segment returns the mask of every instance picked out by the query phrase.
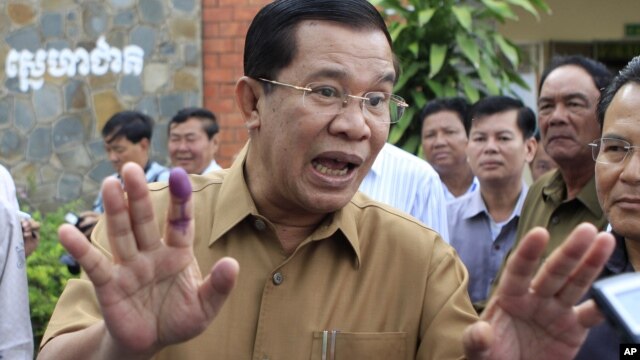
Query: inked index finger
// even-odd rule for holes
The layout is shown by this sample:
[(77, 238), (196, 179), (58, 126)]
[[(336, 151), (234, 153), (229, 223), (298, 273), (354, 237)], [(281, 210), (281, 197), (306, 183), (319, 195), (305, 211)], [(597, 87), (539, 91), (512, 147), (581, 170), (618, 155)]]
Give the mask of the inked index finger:
[(184, 169), (178, 167), (171, 170), (169, 180), (169, 188), (171, 195), (171, 201), (168, 209), (165, 234), (165, 242), (168, 246), (183, 247), (192, 247), (194, 227), (193, 216), (193, 206), (191, 199), (192, 187), (188, 176)]

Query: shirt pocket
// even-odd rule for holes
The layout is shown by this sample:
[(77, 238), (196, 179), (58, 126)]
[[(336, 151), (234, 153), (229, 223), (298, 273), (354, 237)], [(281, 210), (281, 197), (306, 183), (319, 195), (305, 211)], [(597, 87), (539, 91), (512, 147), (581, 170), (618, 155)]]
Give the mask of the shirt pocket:
[(323, 360), (323, 353), (326, 354), (325, 360), (373, 360), (406, 359), (407, 351), (407, 332), (338, 332), (332, 337), (332, 331), (328, 331), (326, 343), (326, 347), (323, 351), (323, 331), (313, 333), (312, 350), (310, 360)]

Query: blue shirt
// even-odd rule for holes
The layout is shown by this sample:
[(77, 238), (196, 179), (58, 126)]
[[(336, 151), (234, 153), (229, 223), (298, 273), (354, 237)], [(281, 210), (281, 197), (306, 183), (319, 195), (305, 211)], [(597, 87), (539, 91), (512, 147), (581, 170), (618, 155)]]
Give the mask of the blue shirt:
[[(478, 302), (486, 299), (490, 292), (491, 285), (501, 266), (504, 258), (514, 244), (516, 238), (517, 224), (528, 188), (524, 182), (517, 202), (509, 219), (501, 224), (496, 224), (490, 216), (480, 191), (475, 191), (459, 198), (448, 204), (447, 208), (449, 228), (450, 243), (457, 251), (469, 273), (469, 284), (468, 289), (472, 302)], [(496, 226), (503, 225), (492, 233), (492, 227)]]
[[(574, 360), (609, 359), (616, 359), (620, 358), (619, 345), (623, 342), (616, 330), (607, 320), (599, 325), (591, 328), (586, 339)], [(635, 271), (629, 259), (624, 238), (613, 232), (612, 233), (616, 240), (616, 246), (611, 256), (605, 266), (599, 278), (603, 278), (619, 274), (633, 272)]]
[(359, 190), (375, 200), (389, 205), (405, 212), (418, 219), (423, 223), (439, 233), (442, 238), (448, 242), (449, 234), (447, 219), (446, 203), (440, 179), (437, 173), (429, 163), (393, 145), (386, 143), (378, 155), (369, 172), (361, 184)]
[[(148, 183), (160, 181), (166, 181), (162, 179), (168, 179), (169, 172), (168, 168), (161, 165), (156, 162), (149, 162), (145, 168), (145, 176)], [(100, 213), (104, 212), (102, 195), (100, 191), (93, 205), (93, 211)], [(120, 179), (118, 173), (110, 175), (119, 179)]]

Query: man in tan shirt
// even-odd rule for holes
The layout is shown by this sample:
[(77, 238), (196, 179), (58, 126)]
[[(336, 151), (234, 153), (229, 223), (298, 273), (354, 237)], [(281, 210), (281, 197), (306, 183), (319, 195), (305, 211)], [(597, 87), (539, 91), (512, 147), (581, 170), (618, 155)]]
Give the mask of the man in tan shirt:
[(86, 270), (82, 279), (70, 281), (59, 301), (41, 346), (40, 359), (456, 359), (466, 355), (473, 359), (572, 358), (588, 328), (602, 319), (592, 302), (573, 308), (612, 250), (613, 239), (587, 225), (577, 230), (535, 277), (533, 269), (548, 237), (542, 228), (531, 233), (513, 257), (501, 287), (479, 323), (466, 293), (467, 273), (453, 250), (432, 231), (412, 219), (355, 192), (387, 138), (390, 123), (398, 120), (406, 104), (391, 92), (397, 77), (389, 33), (376, 9), (366, 0), (280, 0), (265, 6), (250, 25), (245, 46), (245, 76), (238, 81), (235, 94), (252, 140), (230, 169), (205, 177), (193, 176), (190, 182), (183, 170), (173, 169), (168, 185), (155, 184), (149, 193), (141, 168), (129, 163), (123, 170), (127, 200), (119, 183), (110, 179), (103, 184), (106, 215), (94, 232), (95, 247), (85, 241), (75, 228), (63, 225), (59, 232), (61, 241)]

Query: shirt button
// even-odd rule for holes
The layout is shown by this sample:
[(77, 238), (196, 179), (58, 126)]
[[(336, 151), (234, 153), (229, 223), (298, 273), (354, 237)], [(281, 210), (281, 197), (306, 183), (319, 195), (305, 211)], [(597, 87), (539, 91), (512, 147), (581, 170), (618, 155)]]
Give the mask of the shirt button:
[(494, 250), (500, 250), (500, 245), (498, 244), (494, 244), (493, 246)]
[(279, 272), (277, 272), (273, 275), (272, 279), (274, 284), (276, 285), (280, 285), (283, 281), (284, 280), (283, 275)]
[(256, 219), (254, 223), (255, 228), (259, 231), (264, 231), (266, 228), (266, 223), (261, 219)]
[(553, 225), (557, 225), (559, 222), (559, 218), (558, 216), (554, 216), (551, 218), (551, 222)]

